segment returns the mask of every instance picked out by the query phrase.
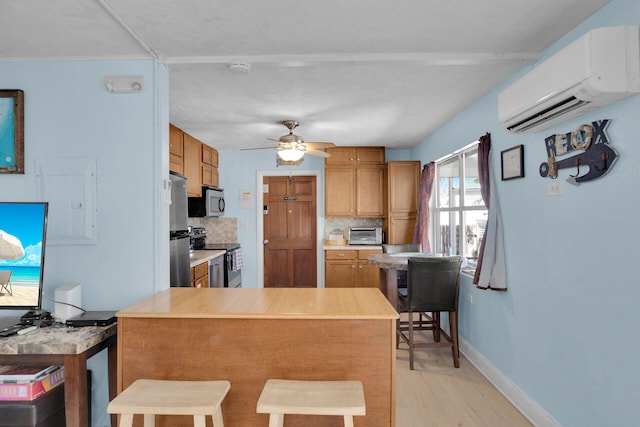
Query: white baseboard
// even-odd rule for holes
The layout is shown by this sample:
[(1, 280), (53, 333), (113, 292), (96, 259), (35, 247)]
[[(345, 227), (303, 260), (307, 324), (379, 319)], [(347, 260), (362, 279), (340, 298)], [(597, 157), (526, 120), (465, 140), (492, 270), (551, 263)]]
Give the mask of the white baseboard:
[(556, 420), (522, 390), (500, 371), (495, 366), (464, 339), (459, 338), (460, 351), (510, 402), (534, 425), (540, 427), (562, 427), (560, 423)]

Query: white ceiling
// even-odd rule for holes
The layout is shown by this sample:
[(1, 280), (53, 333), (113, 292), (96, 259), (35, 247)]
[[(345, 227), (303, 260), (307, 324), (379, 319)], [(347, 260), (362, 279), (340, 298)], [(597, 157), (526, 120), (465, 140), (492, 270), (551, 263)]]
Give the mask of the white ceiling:
[[(0, 4), (0, 60), (61, 59), (129, 59), (159, 57), (170, 69), (170, 122), (219, 150), (273, 146), (269, 139), (288, 133), (281, 121), (291, 119), (301, 122), (295, 133), (309, 141), (329, 141), (341, 145), (379, 145), (401, 148), (412, 147), (520, 67), (537, 61), (542, 51), (611, 0), (282, 0), (54, 0), (3, 0)], [(249, 74), (232, 74), (228, 65), (239, 62), (251, 65)]]

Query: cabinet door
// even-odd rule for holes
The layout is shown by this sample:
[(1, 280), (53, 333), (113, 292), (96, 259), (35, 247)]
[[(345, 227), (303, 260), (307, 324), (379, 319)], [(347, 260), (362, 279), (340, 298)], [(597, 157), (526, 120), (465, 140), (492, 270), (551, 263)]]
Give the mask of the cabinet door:
[(206, 262), (198, 265), (192, 269), (194, 278), (193, 279), (193, 286), (197, 288), (208, 287), (208, 263)]
[(381, 165), (376, 167), (358, 167), (356, 170), (356, 176), (357, 216), (366, 217), (383, 217), (383, 212), (384, 170)]
[(338, 166), (348, 166), (355, 165), (356, 153), (356, 147), (332, 147), (330, 148), (326, 148), (324, 152), (331, 154), (331, 157), (325, 158), (325, 165)]
[(218, 168), (218, 152), (216, 149), (212, 148), (211, 149), (211, 163), (210, 163), (214, 168)]
[(356, 165), (383, 165), (385, 161), (385, 151), (384, 147), (357, 147), (356, 152)]
[(183, 155), (183, 135), (184, 135), (183, 131), (176, 127), (170, 124), (170, 153), (180, 157), (184, 156)]
[(380, 270), (378, 266), (368, 264), (368, 256), (374, 254), (378, 254), (382, 252), (381, 250), (360, 250), (358, 253), (358, 268), (357, 287), (369, 287), (380, 288)]
[(347, 216), (351, 217), (356, 215), (355, 206), (355, 170), (352, 168), (325, 168), (325, 216)]
[(402, 213), (406, 214), (411, 213), (416, 214), (418, 206), (419, 183), (420, 177), (420, 161), (392, 161), (387, 163), (389, 203), (389, 214)]
[(325, 288), (348, 287), (353, 287), (356, 283), (356, 269), (355, 260), (327, 260), (325, 263)]
[(409, 216), (399, 215), (401, 216), (391, 216), (389, 219), (387, 238), (387, 243), (392, 244), (401, 244), (412, 243), (416, 220), (416, 216), (413, 215)]
[(202, 143), (188, 134), (184, 134), (184, 174), (187, 178), (187, 192), (188, 196), (201, 197), (202, 185), (201, 158), (201, 147)]
[(205, 186), (218, 186), (213, 184), (213, 173), (215, 168), (207, 164), (202, 163), (201, 167), (202, 169), (202, 184)]
[(183, 160), (183, 132), (178, 128), (170, 124), (170, 170), (184, 175)]
[(219, 187), (219, 172), (217, 167), (213, 167), (212, 172), (211, 182), (211, 186), (215, 187)]

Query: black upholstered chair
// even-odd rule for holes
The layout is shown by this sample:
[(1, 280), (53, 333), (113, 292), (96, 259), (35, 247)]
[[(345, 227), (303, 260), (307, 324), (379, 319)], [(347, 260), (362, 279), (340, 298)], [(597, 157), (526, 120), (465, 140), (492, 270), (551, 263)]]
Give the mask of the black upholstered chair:
[[(421, 244), (383, 244), (382, 247), (383, 253), (391, 254), (394, 253), (414, 253), (421, 252)], [(406, 288), (406, 271), (397, 271), (398, 280), (397, 284), (398, 288)]]
[[(452, 347), (454, 366), (459, 368), (458, 319), (459, 280), (461, 265), (461, 256), (453, 256), (449, 257), (422, 257), (408, 258), (407, 289), (398, 289), (398, 306), (408, 313), (408, 322), (397, 322), (397, 346), (400, 338), (409, 345), (410, 357), (410, 369), (413, 370), (414, 362), (414, 349), (419, 348), (444, 347)], [(450, 336), (441, 330), (440, 319), (440, 312), (449, 312)], [(433, 330), (433, 341), (417, 340), (416, 331)], [(421, 323), (413, 318), (413, 313), (419, 313), (427, 319)], [(446, 341), (441, 341), (441, 335), (445, 337)]]

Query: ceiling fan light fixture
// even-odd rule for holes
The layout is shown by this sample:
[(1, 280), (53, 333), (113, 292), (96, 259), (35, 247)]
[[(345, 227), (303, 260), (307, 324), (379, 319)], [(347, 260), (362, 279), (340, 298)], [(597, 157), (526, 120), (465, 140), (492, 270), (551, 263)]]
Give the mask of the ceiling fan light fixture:
[(293, 148), (288, 148), (290, 149), (279, 150), (277, 154), (283, 160), (292, 162), (300, 160), (303, 156), (304, 155), (304, 151)]

